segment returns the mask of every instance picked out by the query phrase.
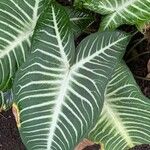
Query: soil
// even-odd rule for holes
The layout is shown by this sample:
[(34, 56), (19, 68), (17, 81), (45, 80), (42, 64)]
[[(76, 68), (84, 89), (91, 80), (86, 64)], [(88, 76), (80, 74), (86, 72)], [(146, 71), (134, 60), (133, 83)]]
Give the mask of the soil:
[[(127, 55), (128, 52), (126, 53), (125, 58), (124, 58), (132, 72), (134, 76), (144, 95), (150, 98), (150, 79), (149, 81), (146, 77), (148, 73), (147, 66), (148, 61), (150, 58), (150, 54), (144, 52), (150, 52), (150, 45), (148, 41), (149, 40), (145, 40), (139, 44), (133, 49), (131, 53)], [(16, 124), (14, 117), (12, 113), (12, 110), (8, 110), (8, 111), (0, 113), (0, 150), (26, 150), (21, 140)], [(131, 43), (129, 45), (128, 50), (131, 49), (132, 45), (136, 43), (135, 41), (138, 40), (142, 39), (143, 37), (144, 36), (139, 33), (137, 33), (133, 38), (131, 41)], [(150, 145), (139, 145), (141, 146), (137, 146), (129, 150), (150, 150)], [(99, 145), (95, 144), (82, 149), (85, 150), (100, 150), (100, 149)], [(87, 33), (83, 33), (76, 41), (77, 45), (85, 36), (89, 35)], [(62, 0), (58, 0), (63, 4), (66, 5), (70, 5), (72, 4), (71, 0), (66, 1)], [(98, 29), (97, 28), (98, 23), (95, 23), (95, 25), (93, 25), (92, 30)], [(130, 28), (126, 28), (129, 32), (132, 31), (132, 28), (128, 27)], [(132, 58), (136, 55), (137, 57), (134, 59)], [(139, 55), (141, 55), (142, 56), (137, 56)]]
[(128, 149), (131, 150), (150, 150), (150, 145), (146, 144), (148, 145), (144, 144), (143, 145), (135, 146), (134, 148)]
[(8, 112), (2, 112), (0, 115), (0, 150), (26, 150), (23, 144), (22, 143), (16, 124), (15, 119), (13, 115), (11, 110), (6, 111)]
[(93, 144), (95, 145), (88, 146), (82, 150), (100, 150), (100, 145), (96, 144)]

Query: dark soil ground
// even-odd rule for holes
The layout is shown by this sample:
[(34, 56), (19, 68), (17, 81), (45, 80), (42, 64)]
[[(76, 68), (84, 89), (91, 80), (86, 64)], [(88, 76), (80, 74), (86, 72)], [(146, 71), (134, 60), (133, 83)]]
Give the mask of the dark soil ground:
[[(147, 65), (148, 61), (150, 58), (150, 46), (147, 40), (145, 40), (139, 44), (134, 48), (130, 51), (132, 52), (128, 54), (128, 51), (127, 52), (125, 56), (125, 60), (128, 65), (133, 73), (134, 76), (142, 91), (144, 95), (150, 98), (150, 79), (146, 78), (146, 77), (148, 73)], [(15, 120), (11, 110), (9, 110), (9, 111), (1, 113), (0, 116), (0, 150), (26, 150), (24, 146), (21, 141), (18, 130), (16, 126)], [(136, 146), (135, 148), (129, 149), (132, 150), (150, 150), (150, 145), (140, 145), (142, 146)], [(130, 45), (132, 45), (138, 43), (136, 42), (143, 38), (143, 36), (139, 33), (132, 39), (132, 40)], [(82, 149), (85, 150), (98, 150), (100, 149), (98, 145), (92, 145)], [(83, 37), (87, 35), (87, 34), (84, 33), (83, 35), (76, 40), (76, 43), (79, 43), (83, 38)], [(64, 2), (63, 0), (59, 0), (66, 5), (67, 5), (71, 4), (71, 0), (70, 2)], [(96, 29), (98, 24), (96, 22), (93, 29)], [(129, 31), (132, 30), (129, 26)], [(131, 46), (127, 49), (131, 49)]]
[(15, 119), (13, 115), (11, 110), (9, 110), (9, 111), (1, 113), (0, 116), (0, 150), (25, 150), (25, 148), (21, 141), (21, 138), (20, 138), (18, 130), (16, 124)]

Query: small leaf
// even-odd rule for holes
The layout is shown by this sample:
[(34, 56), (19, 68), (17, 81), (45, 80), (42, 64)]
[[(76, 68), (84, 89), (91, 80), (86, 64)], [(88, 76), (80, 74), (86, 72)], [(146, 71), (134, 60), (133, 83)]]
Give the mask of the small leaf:
[(134, 147), (135, 145), (146, 144), (150, 143), (150, 100), (147, 98), (143, 96), (136, 83), (131, 73), (125, 64), (126, 63), (122, 63), (118, 65), (113, 75), (111, 80), (108, 85), (106, 92), (105, 97), (104, 107), (102, 113), (99, 118), (99, 120), (89, 135), (89, 139), (96, 142), (102, 142), (104, 145), (104, 149), (107, 150), (125, 150)]
[(68, 8), (65, 7), (66, 10), (69, 16), (71, 22), (71, 26), (73, 30), (73, 32), (76, 38), (77, 37), (81, 34), (81, 32), (85, 31), (88, 26), (94, 21), (94, 17), (90, 14), (82, 12), (84, 11), (79, 11), (68, 7)]

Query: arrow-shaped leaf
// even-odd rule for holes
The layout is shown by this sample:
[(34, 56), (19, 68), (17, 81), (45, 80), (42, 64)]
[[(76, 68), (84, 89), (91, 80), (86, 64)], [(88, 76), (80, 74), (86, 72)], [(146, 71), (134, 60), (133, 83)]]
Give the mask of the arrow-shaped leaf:
[(29, 150), (72, 150), (75, 146), (97, 120), (97, 114), (101, 111), (103, 104), (103, 97), (106, 85), (116, 64), (117, 59), (121, 57), (129, 40), (128, 36), (118, 32), (106, 33), (97, 33), (90, 36), (83, 40), (75, 52), (74, 37), (71, 31), (69, 19), (66, 12), (62, 8), (60, 5), (52, 4), (40, 19), (35, 32), (33, 42), (31, 55), (19, 70), (14, 83), (14, 94), (15, 102), (18, 107), (20, 119), (20, 131), (23, 141), (28, 149)]
[(144, 97), (138, 87), (132, 75), (126, 65), (122, 61), (122, 63), (118, 65), (107, 88), (106, 93), (104, 105), (102, 113), (100, 116), (99, 120), (90, 134), (89, 137), (91, 140), (99, 143), (103, 146), (105, 150), (126, 150), (140, 144), (149, 144), (150, 142), (150, 101), (149, 99)]

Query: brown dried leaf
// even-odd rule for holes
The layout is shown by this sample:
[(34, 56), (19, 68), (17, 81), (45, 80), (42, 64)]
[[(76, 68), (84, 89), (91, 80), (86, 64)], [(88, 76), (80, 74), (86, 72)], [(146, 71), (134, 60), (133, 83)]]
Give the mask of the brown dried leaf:
[(85, 139), (81, 142), (80, 142), (74, 150), (83, 150), (85, 147), (96, 144), (91, 141), (86, 139)]

